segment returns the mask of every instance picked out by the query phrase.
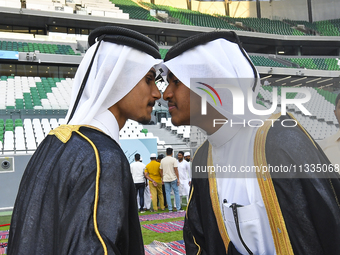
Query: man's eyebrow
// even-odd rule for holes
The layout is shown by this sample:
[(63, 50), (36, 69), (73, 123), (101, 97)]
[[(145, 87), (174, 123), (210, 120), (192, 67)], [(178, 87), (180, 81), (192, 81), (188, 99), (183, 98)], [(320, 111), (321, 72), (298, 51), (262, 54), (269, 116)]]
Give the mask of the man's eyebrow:
[(171, 72), (168, 73), (170, 74), (168, 74), (166, 79), (169, 84), (169, 79), (170, 79), (175, 75)]
[(151, 72), (153, 75), (155, 79), (156, 76), (156, 72), (152, 70), (150, 70), (149, 73)]

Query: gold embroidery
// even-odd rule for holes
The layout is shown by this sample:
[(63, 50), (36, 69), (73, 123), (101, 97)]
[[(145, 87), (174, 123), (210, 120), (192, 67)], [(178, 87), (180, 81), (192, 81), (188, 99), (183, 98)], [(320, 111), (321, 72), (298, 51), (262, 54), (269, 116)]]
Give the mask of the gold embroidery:
[(99, 195), (99, 182), (101, 169), (100, 168), (100, 162), (99, 153), (94, 143), (87, 137), (77, 130), (76, 132), (88, 142), (92, 146), (95, 153), (97, 169), (96, 177), (95, 192), (95, 197), (93, 213), (94, 222), (94, 226), (95, 232), (98, 238), (102, 245), (104, 251), (104, 255), (107, 255), (107, 248), (105, 243), (99, 232), (97, 222), (97, 214)]
[[(270, 174), (271, 173), (265, 172), (257, 172), (257, 177), (263, 200), (265, 205), (272, 234), (277, 255), (278, 254), (283, 255), (287, 255), (294, 254), (286, 227), (274, 187)], [(271, 122), (266, 122), (263, 126), (259, 128), (256, 134), (254, 146), (254, 164), (261, 169), (260, 166), (267, 166), (265, 151), (265, 147), (266, 139), (268, 132), (271, 126)], [(270, 117), (270, 119), (276, 119), (280, 117), (280, 114), (275, 114)]]
[(55, 135), (61, 142), (66, 143), (67, 143), (70, 138), (71, 138), (73, 130), (74, 131), (78, 131), (81, 126), (82, 125), (62, 125), (50, 131), (48, 135)]
[(186, 210), (186, 217), (188, 220), (188, 215), (187, 217), (189, 205), (192, 198), (193, 193), (194, 189), (194, 186), (192, 185), (190, 194), (189, 199)]
[[(191, 201), (194, 189), (193, 183), (192, 185), (191, 183), (192, 187), (189, 199), (186, 210), (186, 217), (188, 220), (188, 210), (190, 202)], [(193, 239), (195, 244), (198, 248), (199, 249), (196, 255), (202, 254), (201, 253), (201, 248), (197, 243), (195, 238), (192, 234)], [(203, 142), (200, 146), (195, 152), (193, 157), (193, 161), (194, 159), (196, 155), (196, 154), (199, 150), (204, 144), (206, 142)]]
[[(107, 248), (105, 243), (100, 234), (98, 229), (97, 218), (97, 214), (99, 195), (99, 188), (100, 170), (101, 172), (100, 166), (100, 162), (99, 153), (94, 143), (87, 137), (80, 132), (79, 133), (79, 128), (83, 125), (62, 125), (51, 131), (48, 135), (55, 135), (61, 142), (66, 143), (68, 142), (72, 135), (72, 132), (76, 132), (78, 134), (88, 142), (92, 147), (95, 153), (97, 169), (96, 179), (95, 190), (95, 197), (93, 213), (94, 222), (94, 226), (95, 232), (98, 238), (102, 245), (104, 251), (104, 255), (107, 255)], [(95, 129), (100, 131), (102, 131), (97, 128), (87, 125), (84, 126)]]
[(72, 135), (72, 132), (77, 131), (78, 131), (80, 127), (84, 126), (90, 128), (95, 129), (101, 132), (104, 132), (99, 129), (93, 126), (89, 125), (60, 125), (60, 126), (50, 131), (48, 135), (55, 135), (61, 142), (66, 143), (68, 142)]
[(198, 246), (198, 250), (199, 249), (196, 255), (200, 255), (201, 253), (201, 248), (197, 243), (195, 238), (193, 235), (193, 239), (196, 246)]
[[(227, 252), (230, 241), (230, 239), (227, 233), (224, 223), (221, 211), (217, 190), (217, 186), (215, 172), (209, 172), (208, 174), (210, 195), (213, 209), (217, 223), (219, 231), (225, 247), (226, 252)], [(208, 157), (207, 162), (207, 166), (208, 170), (212, 168), (209, 166), (213, 166), (212, 153), (212, 147), (210, 143), (209, 144)]]

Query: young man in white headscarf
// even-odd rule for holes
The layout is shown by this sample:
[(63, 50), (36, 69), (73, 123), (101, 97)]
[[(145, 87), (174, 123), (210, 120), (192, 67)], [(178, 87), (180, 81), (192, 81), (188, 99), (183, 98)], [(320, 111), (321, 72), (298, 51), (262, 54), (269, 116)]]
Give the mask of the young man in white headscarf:
[(39, 147), (29, 162), (22, 179), (13, 212), (8, 247), (8, 255), (33, 254), (120, 254), (141, 255), (145, 253), (138, 216), (135, 190), (128, 161), (119, 145), (119, 132), (128, 118), (147, 124), (151, 117), (152, 108), (156, 100), (160, 98), (160, 93), (155, 84), (155, 70), (153, 66), (161, 62), (157, 45), (150, 39), (135, 31), (118, 27), (102, 27), (93, 31), (88, 38), (90, 46), (75, 76), (70, 109), (66, 117), (68, 124), (52, 130)]
[[(234, 254), (340, 254), (340, 207), (339, 203), (340, 185), (337, 173), (326, 173), (319, 175), (307, 169), (320, 164), (328, 169), (330, 163), (321, 150), (314, 141), (300, 125), (285, 127), (280, 124), (285, 120), (287, 126), (293, 120), (291, 115), (276, 115), (269, 117), (273, 121), (266, 121), (265, 116), (254, 116), (244, 103), (244, 115), (233, 115), (233, 97), (229, 90), (215, 84), (228, 84), (231, 91), (241, 91), (245, 95), (250, 93), (252, 100), (256, 100), (258, 88), (258, 73), (242, 47), (238, 38), (234, 32), (213, 32), (197, 35), (182, 41), (169, 50), (164, 60), (165, 67), (169, 69), (167, 77), (169, 84), (163, 95), (164, 99), (168, 101), (169, 110), (174, 125), (196, 125), (207, 132), (208, 138), (195, 153), (192, 165), (192, 183), (183, 232), (186, 249), (186, 254), (217, 255)], [(293, 172), (273, 174), (264, 169), (268, 166), (286, 168), (293, 165), (304, 173)], [(207, 101), (206, 115), (200, 113), (204, 110), (201, 104), (202, 98)], [(224, 78), (210, 84), (203, 78)], [(244, 168), (253, 169), (257, 167), (258, 171), (242, 172)], [(216, 118), (225, 125), (212, 125)]]

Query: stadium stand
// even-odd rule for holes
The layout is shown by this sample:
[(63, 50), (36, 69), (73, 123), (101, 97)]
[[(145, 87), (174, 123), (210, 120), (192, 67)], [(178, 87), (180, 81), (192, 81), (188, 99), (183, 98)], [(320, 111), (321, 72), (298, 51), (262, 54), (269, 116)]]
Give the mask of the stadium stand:
[(77, 13), (85, 12), (86, 14), (90, 14), (94, 16), (104, 16), (108, 17), (115, 18), (129, 19), (129, 15), (125, 13), (116, 6), (113, 4), (108, 0), (100, 0), (95, 1), (91, 0), (84, 0), (86, 1), (81, 1), (82, 5), (80, 10), (77, 10)]
[[(340, 65), (339, 55), (340, 49), (340, 19), (319, 20), (319, 16), (324, 17), (323, 13), (313, 6), (314, 22), (299, 20), (309, 15), (303, 15), (296, 17), (280, 17), (272, 16), (275, 21), (267, 18), (241, 17), (231, 17), (223, 15), (210, 14), (164, 5), (170, 2), (160, 1), (163, 5), (129, 0), (69, 0), (65, 1), (55, 0), (0, 0), (0, 9), (5, 9), (0, 26), (0, 51), (8, 51), (24, 53), (25, 59), (15, 60), (1, 59), (0, 68), (0, 154), (2, 158), (13, 157), (22, 162), (25, 157), (29, 158), (50, 130), (66, 123), (65, 115), (69, 105), (74, 74), (67, 75), (66, 69), (78, 65), (74, 59), (80, 59), (87, 49), (87, 36), (95, 27), (112, 23), (137, 30), (149, 36), (160, 45), (161, 58), (164, 58), (170, 47), (165, 46), (174, 44), (166, 43), (170, 36), (174, 43), (186, 37), (200, 32), (224, 29), (238, 31), (245, 47), (250, 45), (249, 57), (258, 68), (260, 75), (269, 79), (282, 80), (260, 88), (257, 103), (268, 108), (272, 107), (273, 89), (278, 83), (278, 105), (275, 112), (281, 112), (281, 88), (291, 86), (302, 87), (309, 90), (312, 96), (310, 101), (303, 104), (312, 115), (307, 117), (294, 104), (286, 107), (315, 140), (321, 140), (337, 132), (339, 125), (333, 113), (336, 95), (340, 92), (340, 82), (333, 77), (339, 77)], [(207, 134), (199, 128), (187, 126), (177, 127), (172, 125), (166, 102), (160, 99), (153, 108), (151, 125), (142, 125), (134, 121), (128, 120), (120, 132), (120, 140), (155, 138), (157, 142), (157, 153), (163, 153), (167, 147), (173, 147), (175, 151), (181, 150), (193, 152), (207, 138)], [(20, 25), (21, 17), (7, 17), (6, 8), (17, 8), (17, 15), (28, 17), (29, 25), (24, 18)], [(36, 61), (26, 60), (26, 53), (43, 53), (42, 63)], [(14, 193), (18, 190), (10, 185), (3, 185), (5, 178), (1, 178), (0, 193), (6, 194), (7, 189)], [(7, 240), (2, 243), (0, 236), (0, 254), (6, 254)], [(167, 86), (166, 82), (158, 81), (157, 86), (162, 94)], [(304, 93), (288, 93), (288, 98), (304, 98)], [(41, 16), (51, 15), (59, 18), (47, 17), (49, 21), (37, 23)], [(281, 47), (293, 48), (280, 56)], [(16, 165), (16, 174), (23, 172), (25, 165), (20, 168)], [(11, 207), (0, 207), (0, 212), (11, 211)], [(35, 74), (28, 74), (31, 67), (38, 69)], [(55, 71), (42, 70), (48, 66), (53, 67)], [(307, 78), (316, 81), (313, 85), (306, 82)], [(173, 24), (198, 26), (190, 28)], [(297, 41), (293, 36), (305, 36)], [(268, 17), (267, 13), (262, 11), (262, 17)], [(125, 22), (119, 19), (132, 19)], [(35, 10), (28, 14), (26, 10)], [(17, 66), (9, 69), (9, 65)], [(87, 32), (80, 33), (81, 29)], [(321, 38), (326, 36), (333, 38)]]
[(306, 35), (311, 35), (320, 34), (318, 30), (317, 24), (306, 21), (300, 20), (295, 20), (283, 19), (283, 23), (284, 22), (293, 26), (296, 28), (299, 26), (303, 26), (299, 28), (303, 29), (306, 33)]
[(304, 26), (304, 30), (306, 30), (307, 34), (313, 35), (330, 36), (340, 36), (340, 31), (339, 33), (340, 27), (340, 19), (326, 20), (311, 22), (300, 20), (295, 20), (283, 19), (283, 22), (287, 23), (295, 27), (303, 25)]
[(255, 66), (260, 66), (277, 67), (289, 67), (283, 64), (268, 58), (269, 57), (264, 56), (250, 55), (250, 59), (251, 59)]
[(53, 44), (35, 43), (27, 42), (5, 41), (0, 41), (0, 50), (10, 51), (27, 52), (32, 52), (39, 51), (40, 53), (53, 54), (74, 55), (75, 55), (75, 51), (73, 49), (70, 45)]
[(0, 7), (4, 7), (17, 8), (21, 8), (21, 1), (19, 0), (1, 0), (0, 3)]
[(242, 27), (246, 30), (257, 32), (267, 33), (271, 34), (290, 35), (306, 35), (306, 34), (298, 30), (294, 29), (288, 24), (279, 20), (272, 20), (265, 18), (235, 18), (224, 16), (218, 16), (225, 20), (231, 23), (236, 24), (237, 24)]
[(37, 147), (48, 133), (49, 133), (51, 129), (55, 128), (62, 124), (65, 124), (65, 120), (61, 118), (58, 120), (54, 118), (49, 120), (46, 118), (41, 119), (37, 118), (31, 119), (27, 118), (22, 121), (21, 119), (16, 119), (14, 123), (12, 119), (0, 119), (0, 144), (4, 147), (0, 146), (0, 150), (5, 154), (23, 154), (30, 153), (34, 152)]
[(235, 30), (240, 30), (240, 29), (217, 17), (202, 13), (185, 9), (176, 8), (169, 6), (160, 5), (156, 5), (151, 3), (147, 3), (143, 2), (142, 4), (147, 7), (158, 11), (166, 11), (171, 17), (179, 20), (181, 24), (198, 26), (218, 28), (228, 29)]
[[(300, 109), (295, 105), (288, 105), (287, 110), (293, 114), (304, 128), (308, 131), (313, 138), (317, 140), (321, 140), (335, 133), (338, 129), (338, 123), (333, 113), (335, 105), (335, 101), (336, 95), (330, 92), (320, 89), (308, 87), (303, 87), (310, 91), (312, 98), (313, 99), (302, 105), (313, 115), (309, 116), (302, 114)], [(269, 86), (264, 86), (260, 88), (258, 99), (263, 101), (266, 107), (270, 108), (272, 104), (273, 93), (273, 87)], [(291, 93), (287, 95), (287, 98), (303, 98), (306, 96), (302, 93)], [(281, 92), (281, 87), (279, 86), (277, 87), (278, 93), (278, 102), (280, 102)], [(281, 111), (281, 107), (278, 107), (275, 112), (276, 113)]]
[[(0, 154), (21, 154), (32, 153), (51, 130), (63, 124), (66, 124), (64, 118), (59, 118), (58, 120), (55, 118), (32, 118), (34, 119), (26, 118), (22, 121), (21, 119), (16, 119), (13, 123), (13, 119), (0, 119)], [(168, 146), (165, 141), (161, 140), (160, 137), (156, 136), (142, 125), (135, 121), (128, 120), (125, 125), (120, 131), (120, 139), (132, 139), (155, 138), (157, 139), (157, 143), (158, 149), (164, 149)], [(183, 139), (187, 139), (190, 137), (189, 132), (190, 128), (186, 127), (182, 131), (178, 131)], [(150, 127), (150, 125), (146, 125), (146, 127)]]
[[(251, 59), (255, 66), (277, 67), (292, 68), (292, 67), (299, 68), (303, 68), (321, 70), (340, 70), (340, 65), (339, 67), (338, 61), (340, 62), (337, 58), (312, 58), (308, 57), (302, 58), (291, 58), (279, 57), (285, 60), (291, 65), (286, 65), (282, 63), (269, 58), (267, 53), (266, 55), (249, 55), (250, 59)], [(169, 49), (160, 48), (161, 57), (164, 58)], [(294, 67), (293, 63), (297, 64)]]
[(338, 64), (338, 59), (334, 58), (315, 58), (311, 57), (313, 58), (292, 58), (286, 59), (297, 64), (302, 68), (312, 69), (325, 70), (340, 70), (340, 68)]
[(158, 20), (150, 15), (149, 11), (143, 8), (136, 3), (130, 0), (109, 0), (113, 3), (118, 7), (123, 10), (124, 13), (128, 13), (130, 18), (131, 19), (135, 19), (153, 21), (158, 21)]
[(340, 31), (339, 33), (340, 25), (340, 19), (336, 19), (334, 20), (329, 20), (319, 21), (315, 22), (315, 23), (320, 34), (320, 35), (329, 36), (340, 36)]
[(39, 77), (1, 76), (0, 87), (0, 110), (9, 109), (25, 110), (36, 109), (34, 110), (43, 109), (52, 109), (57, 110), (62, 109), (67, 110), (69, 105), (72, 85), (72, 79)]
[(129, 19), (129, 15), (121, 10), (113, 4), (108, 0), (100, 0), (92, 1), (94, 0), (72, 1), (68, 1), (64, 2), (60, 1), (45, 0), (41, 1), (33, 0), (25, 0), (24, 5), (27, 9), (43, 11), (52, 11), (63, 12), (71, 14), (89, 15), (96, 16), (103, 16), (112, 18)]

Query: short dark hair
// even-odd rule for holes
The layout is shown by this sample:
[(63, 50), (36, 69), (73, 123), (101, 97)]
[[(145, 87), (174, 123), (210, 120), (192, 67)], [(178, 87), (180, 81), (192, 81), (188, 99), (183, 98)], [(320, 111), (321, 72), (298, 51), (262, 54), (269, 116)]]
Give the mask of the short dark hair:
[(136, 161), (139, 161), (140, 159), (140, 154), (136, 153), (135, 156), (134, 156)]
[(163, 154), (159, 154), (157, 158), (157, 159), (161, 160), (165, 157), (164, 156)]
[(173, 149), (174, 148), (167, 148), (166, 151), (167, 156), (168, 155), (172, 155)]
[(182, 156), (184, 156), (184, 152), (183, 151), (179, 151), (178, 154), (182, 154)]
[(340, 99), (340, 93), (339, 93), (336, 98), (335, 103), (335, 110)]

